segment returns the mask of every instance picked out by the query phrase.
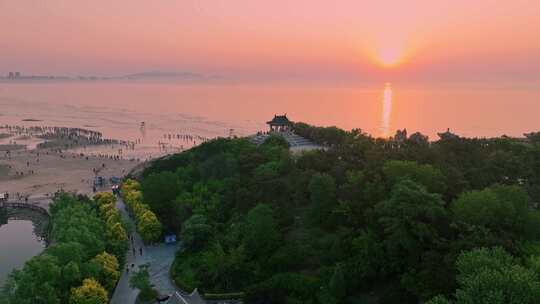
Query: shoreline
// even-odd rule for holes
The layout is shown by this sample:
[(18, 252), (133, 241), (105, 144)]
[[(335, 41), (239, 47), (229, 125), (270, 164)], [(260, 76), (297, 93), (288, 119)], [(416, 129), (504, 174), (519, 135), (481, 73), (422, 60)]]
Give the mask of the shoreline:
[[(114, 177), (121, 178), (140, 162), (134, 160), (114, 159), (108, 157), (86, 156), (69, 152), (60, 152), (37, 150), (17, 150), (10, 153), (0, 154), (0, 192), (9, 192), (11, 197), (21, 196), (26, 197), (46, 196), (50, 197), (52, 193), (61, 190), (89, 195), (93, 193), (93, 184), (96, 177), (100, 176), (107, 180)], [(106, 181), (102, 187), (96, 187), (97, 191), (106, 189), (107, 183)]]
[(51, 198), (56, 191), (63, 191), (91, 195), (97, 191), (108, 190), (112, 184), (112, 180), (122, 178), (134, 167), (139, 164), (140, 160), (134, 158), (126, 159), (120, 154), (94, 153), (87, 153), (86, 148), (90, 151), (109, 148), (112, 144), (118, 144), (125, 148), (124, 141), (104, 139), (99, 132), (77, 128), (51, 127), (38, 127), (24, 128), (6, 125), (2, 127), (3, 139), (0, 143), (0, 193), (8, 192), (11, 198), (17, 198), (21, 200), (36, 198)]

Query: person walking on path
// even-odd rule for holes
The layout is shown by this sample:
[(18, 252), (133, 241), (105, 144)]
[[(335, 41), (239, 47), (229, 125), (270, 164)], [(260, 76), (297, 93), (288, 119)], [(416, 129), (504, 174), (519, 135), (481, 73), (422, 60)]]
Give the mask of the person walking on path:
[[(142, 240), (136, 231), (131, 233), (131, 242), (128, 242), (129, 247), (127, 252), (131, 251), (134, 255), (127, 255), (125, 264), (126, 270), (121, 276), (118, 282), (110, 301), (111, 304), (130, 304), (135, 303), (139, 291), (138, 289), (134, 289), (130, 286), (129, 281), (130, 277), (136, 272), (136, 268), (144, 264), (145, 260), (142, 258), (137, 258), (137, 248), (142, 248), (143, 246)], [(122, 216), (125, 221), (134, 225), (133, 220), (128, 215), (124, 204), (120, 198), (116, 205)]]

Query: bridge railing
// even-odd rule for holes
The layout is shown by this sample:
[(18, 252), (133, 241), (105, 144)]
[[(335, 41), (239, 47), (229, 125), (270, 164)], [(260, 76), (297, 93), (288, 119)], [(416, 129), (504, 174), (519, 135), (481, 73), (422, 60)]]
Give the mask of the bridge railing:
[(32, 209), (43, 213), (48, 214), (48, 210), (43, 207), (36, 204), (36, 203), (16, 201), (3, 201), (1, 202), (0, 203), (0, 207), (15, 208), (21, 208)]

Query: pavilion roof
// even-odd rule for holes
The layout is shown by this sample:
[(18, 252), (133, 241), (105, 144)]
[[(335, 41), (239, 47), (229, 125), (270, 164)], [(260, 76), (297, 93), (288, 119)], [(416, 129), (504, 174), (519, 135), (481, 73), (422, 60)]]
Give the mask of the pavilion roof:
[(267, 122), (267, 124), (274, 125), (289, 125), (293, 123), (287, 118), (286, 114), (284, 115), (275, 115), (273, 119), (272, 120)]
[(459, 138), (459, 136), (451, 132), (449, 127), (446, 132), (442, 133), (437, 133), (441, 140), (442, 139), (454, 139)]
[(175, 292), (172, 297), (168, 300), (167, 304), (206, 304), (206, 301), (202, 298), (197, 289), (196, 289), (190, 294), (186, 294), (179, 292)]

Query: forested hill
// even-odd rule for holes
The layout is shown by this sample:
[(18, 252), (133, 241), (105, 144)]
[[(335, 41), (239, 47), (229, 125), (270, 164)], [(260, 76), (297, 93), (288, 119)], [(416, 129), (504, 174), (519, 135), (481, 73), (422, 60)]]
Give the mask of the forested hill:
[(537, 303), (540, 295), (540, 213), (536, 208), (540, 198), (540, 141), (533, 136), (527, 141), (508, 138), (472, 139), (444, 135), (442, 140), (430, 142), (419, 133), (407, 138), (401, 134), (394, 140), (375, 139), (357, 131), (348, 132), (335, 128), (319, 128), (297, 123), (294, 128), (298, 134), (329, 147), (326, 151), (314, 151), (292, 156), (284, 141), (274, 136), (258, 147), (243, 139), (218, 139), (155, 163), (145, 171), (141, 182), (144, 202), (156, 213), (167, 231), (179, 233), (186, 249), (179, 254), (173, 270), (174, 279), (184, 289), (198, 288), (206, 293), (245, 292), (245, 303), (420, 303)]

